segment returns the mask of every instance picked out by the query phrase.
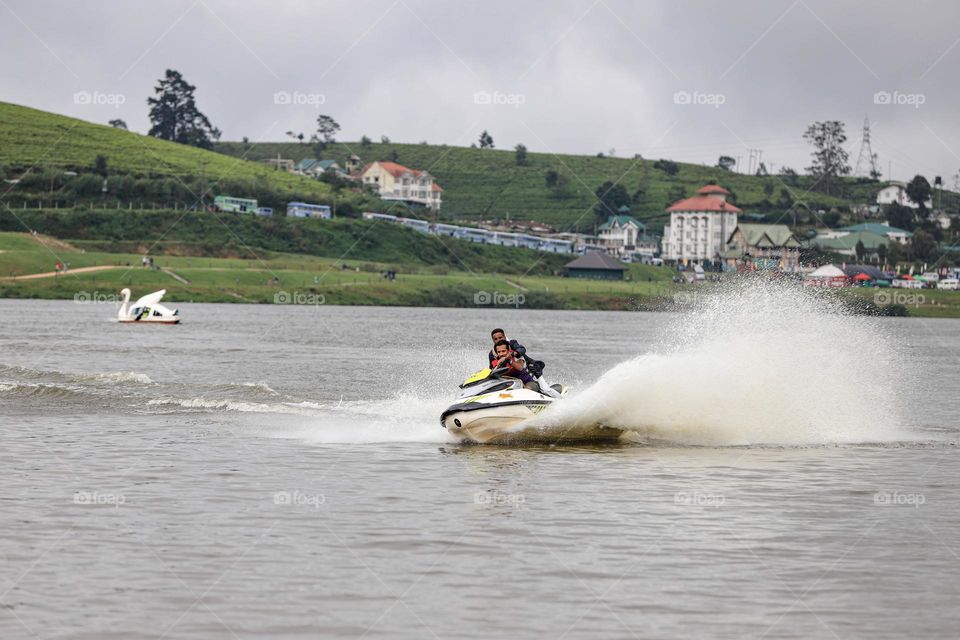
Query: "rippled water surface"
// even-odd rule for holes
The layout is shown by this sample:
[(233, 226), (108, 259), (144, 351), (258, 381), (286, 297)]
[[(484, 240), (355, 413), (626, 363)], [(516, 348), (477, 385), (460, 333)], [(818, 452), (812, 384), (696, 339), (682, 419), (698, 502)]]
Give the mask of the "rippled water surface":
[[(176, 327), (120, 326), (107, 305), (0, 300), (0, 638), (534, 638), (836, 638), (954, 638), (960, 625), (959, 401), (960, 321), (915, 319), (851, 320), (781, 318), (736, 333), (670, 314), (180, 304), (185, 323)], [(490, 327), (501, 324), (548, 365), (548, 378), (575, 386), (571, 414), (601, 413), (637, 428), (636, 437), (615, 446), (482, 447), (452, 443), (437, 421), (464, 374), (482, 367)], [(615, 368), (621, 362), (652, 352), (659, 354)]]

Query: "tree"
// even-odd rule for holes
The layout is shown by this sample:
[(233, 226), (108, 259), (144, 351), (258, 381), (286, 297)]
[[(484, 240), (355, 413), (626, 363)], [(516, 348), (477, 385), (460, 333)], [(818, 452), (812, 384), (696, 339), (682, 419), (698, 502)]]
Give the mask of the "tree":
[(563, 175), (554, 170), (548, 170), (545, 175), (545, 182), (546, 186), (551, 192), (550, 197), (557, 199), (562, 199), (569, 196), (568, 187), (568, 179)]
[(218, 140), (221, 132), (211, 124), (208, 118), (197, 108), (194, 96), (195, 87), (186, 82), (178, 71), (167, 69), (164, 78), (158, 81), (155, 91), (156, 96), (146, 99), (150, 109), (149, 115), (152, 125), (147, 135), (159, 138), (202, 148), (211, 149), (214, 141)]
[(527, 153), (527, 149), (525, 145), (521, 144), (517, 144), (515, 148), (515, 161), (518, 166), (526, 166), (528, 163)]
[(730, 156), (722, 155), (718, 158), (717, 167), (728, 171), (732, 171), (736, 164), (736, 159)]
[(399, 154), (397, 150), (396, 149), (392, 149), (389, 155), (390, 160), (393, 162), (399, 162)]
[(764, 194), (769, 198), (774, 193), (775, 187), (774, 183), (770, 180), (764, 181), (763, 190)]
[(807, 171), (824, 184), (824, 193), (831, 195), (834, 178), (850, 173), (849, 155), (843, 146), (847, 139), (844, 130), (844, 124), (839, 121), (816, 122), (809, 127), (802, 137), (814, 147), (812, 154), (813, 162)]
[(931, 199), (932, 187), (926, 178), (921, 175), (916, 175), (906, 186), (905, 191), (909, 199), (913, 202), (918, 205), (921, 217), (926, 218), (927, 210), (926, 202)]
[(491, 135), (485, 130), (481, 134), (479, 138), (479, 146), (481, 149), (490, 148), (494, 148), (494, 141)]
[(855, 246), (855, 253), (858, 261), (862, 262), (866, 252), (864, 243), (860, 240), (858, 240)]
[(675, 202), (683, 199), (686, 197), (686, 193), (685, 188), (679, 185), (675, 185), (669, 190), (668, 195), (668, 201)]
[(631, 203), (631, 199), (627, 191), (622, 185), (607, 181), (598, 187), (595, 191), (598, 201), (594, 208), (595, 213), (600, 220), (604, 220), (610, 216), (617, 215), (620, 207), (625, 206), (629, 207)]
[(877, 154), (873, 153), (871, 158), (872, 162), (872, 167), (869, 173), (870, 178), (875, 181), (879, 181), (882, 176), (877, 158)]
[(764, 162), (761, 161), (758, 167), (755, 175), (758, 177), (770, 175)]
[(904, 252), (902, 247), (899, 242), (892, 241), (886, 245), (886, 261), (895, 268), (897, 264), (904, 259)]
[(102, 176), (106, 178), (108, 170), (108, 159), (106, 156), (98, 154), (95, 158), (95, 172)]
[(125, 121), (121, 119), (113, 119), (108, 122), (108, 125), (114, 128), (125, 130), (128, 130), (128, 127)]
[(789, 167), (783, 167), (781, 170), (781, 174), (784, 182), (790, 186), (798, 186), (799, 182), (799, 177), (796, 171)]
[(380, 140), (382, 145), (383, 144), (390, 144), (391, 141), (389, 137), (385, 135), (382, 135)]
[(317, 117), (317, 132), (311, 137), (311, 141), (314, 145), (318, 156), (331, 144), (335, 141), (336, 133), (340, 130), (340, 126), (331, 116), (322, 114)]
[(369, 147), (373, 144), (372, 143), (371, 139), (367, 136), (363, 135), (360, 140), (361, 147), (365, 148)]
[(915, 226), (915, 212), (909, 207), (893, 203), (886, 208), (886, 215), (888, 221), (891, 226), (907, 230), (912, 230)]
[(887, 248), (886, 244), (882, 243), (877, 246), (877, 255), (881, 263), (885, 263), (887, 255)]
[(679, 171), (679, 166), (675, 161), (661, 159), (654, 162), (654, 168), (664, 171), (668, 175), (672, 176), (677, 174)]
[(937, 243), (934, 237), (929, 233), (921, 229), (915, 232), (910, 242), (910, 255), (911, 259), (925, 262), (934, 262), (937, 258), (939, 253)]
[(778, 204), (781, 208), (788, 209), (792, 207), (794, 203), (794, 200), (788, 188), (782, 187), (779, 192), (779, 197)]
[(645, 189), (641, 186), (639, 186), (631, 197), (632, 203), (637, 205), (642, 204), (645, 198), (646, 194)]

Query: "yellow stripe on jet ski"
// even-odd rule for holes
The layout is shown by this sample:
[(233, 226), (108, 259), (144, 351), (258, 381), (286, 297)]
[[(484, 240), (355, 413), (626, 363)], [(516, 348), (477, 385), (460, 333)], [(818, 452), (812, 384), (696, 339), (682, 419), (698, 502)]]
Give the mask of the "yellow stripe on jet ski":
[(489, 377), (491, 373), (491, 369), (487, 368), (470, 375), (460, 386), (464, 386), (476, 382), (483, 380)]

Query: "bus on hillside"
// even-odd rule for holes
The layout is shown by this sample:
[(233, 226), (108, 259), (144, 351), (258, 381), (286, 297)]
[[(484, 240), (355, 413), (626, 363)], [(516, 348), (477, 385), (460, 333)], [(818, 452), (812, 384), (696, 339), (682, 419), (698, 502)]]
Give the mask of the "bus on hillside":
[(290, 217), (311, 218), (317, 218), (328, 219), (332, 218), (332, 214), (331, 207), (327, 205), (320, 205), (297, 202), (291, 202), (287, 204), (286, 216)]
[(232, 197), (230, 196), (219, 195), (214, 197), (214, 207), (216, 211), (239, 213), (256, 213), (258, 208), (257, 200)]

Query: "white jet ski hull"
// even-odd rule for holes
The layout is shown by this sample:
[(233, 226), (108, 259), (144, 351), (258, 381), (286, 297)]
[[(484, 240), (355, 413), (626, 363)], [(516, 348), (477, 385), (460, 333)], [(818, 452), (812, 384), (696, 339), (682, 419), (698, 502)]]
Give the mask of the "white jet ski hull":
[[(449, 433), (465, 442), (484, 444), (553, 443), (614, 441), (622, 434), (622, 430), (594, 424), (573, 426), (551, 425), (531, 420), (550, 408), (557, 399), (536, 391), (524, 388), (520, 380), (506, 376), (500, 376), (489, 370), (483, 370), (470, 377), (461, 387), (462, 391), (458, 402), (446, 409), (439, 420)], [(567, 390), (561, 385), (553, 385), (552, 389), (564, 396)]]
[(445, 415), (442, 421), (443, 426), (453, 435), (467, 442), (482, 444), (560, 443), (616, 441), (620, 436), (623, 430), (599, 425), (580, 425), (572, 427), (554, 426), (547, 427), (540, 424), (523, 424), (549, 407), (550, 401), (539, 403), (511, 404), (451, 412)]

